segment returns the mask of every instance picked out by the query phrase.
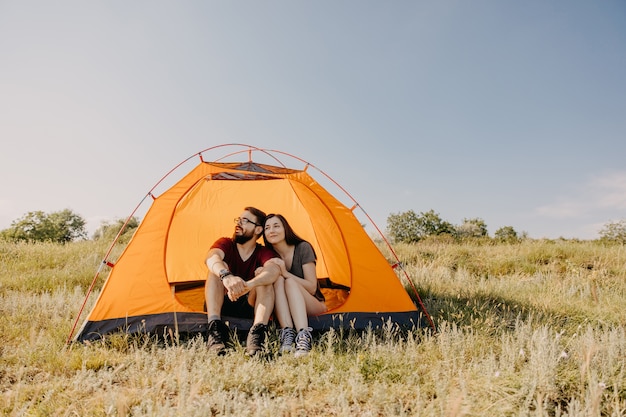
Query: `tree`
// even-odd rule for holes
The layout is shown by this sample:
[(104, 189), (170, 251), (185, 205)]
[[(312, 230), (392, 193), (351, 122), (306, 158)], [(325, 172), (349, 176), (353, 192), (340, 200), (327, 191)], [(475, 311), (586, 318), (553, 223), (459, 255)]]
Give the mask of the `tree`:
[(442, 220), (438, 214), (431, 210), (426, 213), (422, 212), (417, 216), (414, 211), (410, 210), (408, 212), (388, 215), (387, 224), (387, 232), (393, 241), (408, 243), (416, 242), (428, 236), (445, 234), (456, 235), (454, 226), (450, 223)]
[(418, 217), (419, 228), (422, 234), (422, 237), (446, 234), (456, 236), (456, 228), (450, 223), (441, 219), (441, 217), (431, 209), (431, 210), (425, 213), (422, 211)]
[[(112, 241), (120, 231), (126, 221), (123, 219), (116, 219), (113, 223), (107, 222), (102, 222), (100, 227), (94, 232), (93, 239), (96, 240), (104, 239), (108, 241)], [(128, 221), (125, 228), (117, 241), (120, 243), (127, 243), (130, 239), (139, 225), (139, 220), (133, 216)]]
[(606, 223), (600, 231), (599, 233), (600, 237), (600, 240), (608, 242), (626, 244), (626, 219), (621, 219), (623, 220)]
[(511, 243), (519, 241), (519, 237), (518, 234), (512, 226), (505, 226), (500, 228), (496, 231), (494, 235), (497, 240), (503, 242), (509, 242)]
[(403, 213), (391, 214), (388, 216), (387, 223), (387, 232), (393, 241), (398, 242), (410, 243), (418, 241), (420, 239), (418, 229), (418, 221), (416, 213), (412, 210)]
[(456, 227), (456, 231), (458, 236), (464, 238), (477, 238), (484, 237), (488, 236), (488, 232), (486, 224), (483, 219), (477, 218), (470, 219), (464, 219), (462, 224)]
[(13, 221), (10, 227), (1, 232), (3, 238), (12, 241), (25, 241), (29, 242), (42, 241), (48, 241), (58, 243), (66, 243), (80, 239), (84, 239), (88, 236), (85, 227), (86, 222), (82, 217), (74, 213), (68, 209), (47, 214), (41, 211), (30, 212), (21, 218)]

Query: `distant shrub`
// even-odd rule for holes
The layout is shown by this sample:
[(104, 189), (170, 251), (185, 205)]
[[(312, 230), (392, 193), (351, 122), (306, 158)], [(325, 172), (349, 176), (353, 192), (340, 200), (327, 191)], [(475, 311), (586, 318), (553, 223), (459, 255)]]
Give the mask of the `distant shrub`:
[(626, 244), (626, 219), (621, 219), (623, 220), (606, 223), (600, 231), (599, 233), (601, 241), (609, 242), (613, 243)]
[(470, 219), (464, 219), (462, 224), (456, 227), (456, 232), (458, 237), (463, 238), (479, 238), (488, 236), (487, 226), (484, 220), (479, 218), (474, 218)]
[(520, 241), (518, 234), (512, 226), (505, 226), (500, 228), (495, 232), (494, 236), (497, 241), (503, 242), (507, 242), (512, 243)]
[(432, 210), (425, 212), (421, 212), (418, 216), (412, 209), (407, 212), (389, 215), (387, 221), (387, 232), (394, 242), (408, 243), (417, 242), (426, 237), (447, 234), (454, 236), (456, 235), (456, 228), (450, 223), (441, 219), (440, 215)]
[(86, 222), (82, 217), (68, 209), (50, 213), (45, 213), (41, 211), (30, 212), (13, 222), (9, 228), (1, 231), (0, 234), (4, 240), (12, 242), (42, 242), (65, 243), (73, 241), (86, 239), (87, 235), (85, 227)]
[(118, 243), (127, 243), (130, 239), (139, 225), (139, 221), (136, 217), (132, 217), (127, 221), (123, 219), (119, 219), (112, 222), (102, 222), (100, 227), (93, 233), (93, 239), (96, 240), (113, 241), (126, 222), (126, 226), (122, 232), (118, 240)]

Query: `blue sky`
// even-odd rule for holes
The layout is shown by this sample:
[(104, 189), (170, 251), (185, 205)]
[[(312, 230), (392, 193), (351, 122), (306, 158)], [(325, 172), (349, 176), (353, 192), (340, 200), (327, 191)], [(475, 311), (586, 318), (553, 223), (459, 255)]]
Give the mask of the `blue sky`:
[(414, 1), (326, 1), (304, 2), (276, 1), (92, 1), (0, 1), (0, 177), (0, 229), (30, 211), (51, 212), (69, 208), (85, 218), (91, 232), (103, 221), (126, 217), (159, 179), (176, 164), (199, 151), (222, 143), (241, 143), (291, 153), (314, 164), (346, 188), (383, 230), (389, 213), (435, 211), (445, 220), (458, 225), (466, 218), (483, 218), (491, 234), (504, 225), (534, 237), (593, 239), (604, 224), (626, 218), (626, 3), (622, 1)]

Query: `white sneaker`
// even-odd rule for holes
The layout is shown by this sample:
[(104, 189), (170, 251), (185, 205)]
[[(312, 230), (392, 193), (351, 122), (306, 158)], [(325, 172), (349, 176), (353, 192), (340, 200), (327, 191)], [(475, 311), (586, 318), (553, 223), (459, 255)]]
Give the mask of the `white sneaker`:
[(290, 327), (286, 327), (280, 330), (279, 337), (280, 344), (279, 353), (281, 354), (291, 352), (294, 350), (293, 345), (295, 341), (296, 337), (296, 330)]
[(296, 348), (295, 356), (299, 357), (308, 355), (312, 348), (312, 337), (311, 333), (312, 329), (310, 328), (304, 328), (299, 331), (297, 335), (295, 340)]

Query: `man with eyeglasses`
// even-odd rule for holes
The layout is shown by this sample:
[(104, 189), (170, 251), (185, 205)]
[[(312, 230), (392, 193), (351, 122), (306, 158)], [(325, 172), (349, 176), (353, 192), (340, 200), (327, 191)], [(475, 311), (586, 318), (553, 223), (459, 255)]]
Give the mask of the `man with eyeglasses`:
[[(267, 325), (274, 306), (274, 294), (273, 285), (280, 274), (280, 269), (270, 259), (279, 257), (274, 251), (256, 242), (262, 234), (266, 215), (263, 211), (253, 207), (246, 207), (239, 217), (234, 218), (235, 230), (232, 238), (220, 238), (210, 248), (206, 261), (209, 272), (205, 288), (205, 295), (208, 319), (208, 348), (220, 355), (225, 354), (229, 342), (230, 332), (228, 327), (221, 319), (222, 315), (235, 317), (252, 318), (254, 323), (248, 334), (246, 344), (246, 353), (252, 357), (262, 350), (267, 336)], [(258, 268), (260, 272), (255, 275)]]

